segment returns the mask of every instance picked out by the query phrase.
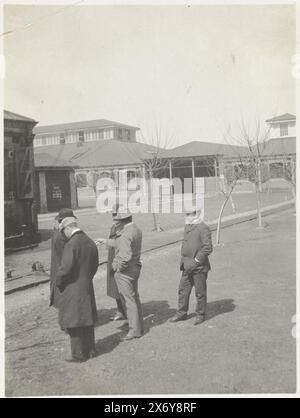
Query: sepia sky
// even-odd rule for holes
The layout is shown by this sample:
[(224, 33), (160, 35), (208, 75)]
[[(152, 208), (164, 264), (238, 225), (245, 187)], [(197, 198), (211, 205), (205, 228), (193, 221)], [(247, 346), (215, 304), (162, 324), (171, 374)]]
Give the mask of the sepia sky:
[(295, 86), (292, 71), (291, 59), (295, 52), (295, 7), (290, 5), (244, 6), (193, 5), (189, 6), (89, 6), (80, 4), (72, 7), (60, 6), (16, 6), (8, 5), (4, 7), (4, 51), (6, 62), (5, 109), (37, 119), (41, 125), (104, 118), (141, 127), (146, 137), (158, 126), (168, 135), (174, 136), (173, 146), (194, 140), (222, 142), (222, 134), (228, 126), (240, 120), (242, 114), (247, 118), (258, 117), (263, 120), (282, 113), (295, 113)]

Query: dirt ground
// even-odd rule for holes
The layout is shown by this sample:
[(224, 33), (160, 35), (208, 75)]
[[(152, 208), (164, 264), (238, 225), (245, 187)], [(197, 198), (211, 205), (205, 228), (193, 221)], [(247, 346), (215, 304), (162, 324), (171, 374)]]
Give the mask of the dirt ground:
[(104, 270), (100, 270), (95, 280), (99, 319), (96, 329), (98, 357), (82, 364), (69, 364), (63, 360), (69, 356), (69, 338), (58, 328), (56, 311), (48, 307), (49, 287), (45, 285), (6, 296), (6, 396), (63, 395), (156, 394), (249, 393), (291, 393), (296, 391), (296, 341), (292, 335), (293, 324), (292, 319), (296, 312), (296, 262), (295, 249), (296, 237), (294, 212), (290, 210), (265, 218), (268, 227), (264, 230), (257, 230), (255, 222), (243, 223), (224, 230), (223, 235), (224, 245), (215, 248), (211, 258), (212, 269), (208, 280), (208, 320), (196, 328), (193, 323), (194, 294), (191, 299), (191, 316), (187, 321), (176, 324), (169, 323), (168, 319), (174, 314), (177, 304), (177, 288), (180, 276), (178, 265), (180, 246), (176, 244), (147, 254), (143, 258), (143, 268), (140, 280), (140, 292), (143, 308), (146, 333), (141, 339), (123, 343), (120, 339), (126, 332), (126, 327), (119, 322), (112, 322), (108, 319), (114, 312), (114, 301), (106, 296)]

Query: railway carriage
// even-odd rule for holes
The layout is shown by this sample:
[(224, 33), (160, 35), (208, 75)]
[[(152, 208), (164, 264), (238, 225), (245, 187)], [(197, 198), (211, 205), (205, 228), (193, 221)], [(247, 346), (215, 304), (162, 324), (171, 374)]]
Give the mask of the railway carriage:
[(37, 122), (32, 119), (10, 112), (4, 110), (4, 181), (5, 245), (5, 249), (25, 247), (34, 244), (38, 242), (38, 228), (34, 182), (34, 165), (33, 142), (34, 136), (32, 131)]

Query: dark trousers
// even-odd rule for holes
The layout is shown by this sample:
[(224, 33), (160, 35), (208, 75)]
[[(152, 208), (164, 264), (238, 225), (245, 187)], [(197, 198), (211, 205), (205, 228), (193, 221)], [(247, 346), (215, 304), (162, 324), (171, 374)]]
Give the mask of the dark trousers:
[(205, 317), (207, 301), (207, 272), (196, 272), (189, 274), (183, 272), (180, 282), (179, 286), (178, 299), (178, 316), (185, 316), (188, 312), (190, 294), (194, 285), (195, 290), (196, 302), (196, 313), (198, 316)]
[(71, 349), (72, 357), (78, 360), (82, 359), (89, 358), (91, 352), (95, 350), (95, 343), (94, 326), (88, 326), (86, 327), (68, 328), (67, 331), (70, 337)]

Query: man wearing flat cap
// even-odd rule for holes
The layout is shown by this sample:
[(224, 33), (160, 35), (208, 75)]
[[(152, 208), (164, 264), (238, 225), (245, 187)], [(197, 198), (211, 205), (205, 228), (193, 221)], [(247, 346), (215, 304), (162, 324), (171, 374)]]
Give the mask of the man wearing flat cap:
[(180, 268), (182, 275), (179, 286), (178, 297), (178, 311), (170, 321), (174, 322), (186, 320), (188, 312), (190, 295), (193, 287), (195, 288), (196, 304), (196, 317), (194, 325), (202, 324), (205, 319), (207, 300), (207, 278), (210, 267), (208, 256), (212, 253), (213, 249), (210, 228), (203, 222), (201, 214), (201, 209), (197, 209), (193, 211), (186, 212), (185, 221), (184, 237), (181, 250), (181, 257)]
[(132, 220), (132, 215), (127, 208), (120, 205), (114, 218), (118, 223), (115, 240), (116, 241), (115, 254), (112, 263), (112, 267), (114, 271), (114, 275), (121, 298), (124, 303), (125, 313), (127, 316), (129, 327), (129, 331), (127, 335), (123, 340), (131, 340), (143, 336), (143, 317), (141, 304), (138, 291), (138, 281), (141, 269), (141, 261), (140, 261), (142, 241), (142, 232)]
[(76, 219), (72, 209), (66, 208), (62, 208), (59, 212), (54, 221), (54, 228), (52, 237), (51, 242), (51, 256), (50, 279), (50, 306), (58, 307), (59, 292), (55, 284), (56, 275), (60, 265), (63, 251), (64, 245), (66, 241), (66, 237), (59, 231), (59, 226), (62, 220), (67, 217), (72, 217)]
[(83, 362), (95, 356), (95, 347), (94, 326), (97, 320), (97, 311), (93, 285), (93, 278), (97, 271), (98, 267), (98, 252), (96, 244), (79, 228), (74, 217), (65, 217), (60, 224), (60, 230), (66, 237), (66, 242), (64, 248), (60, 267), (56, 276), (56, 285), (60, 292), (58, 307), (59, 323), (62, 329), (66, 330), (70, 337), (72, 357), (66, 361), (79, 362)]

